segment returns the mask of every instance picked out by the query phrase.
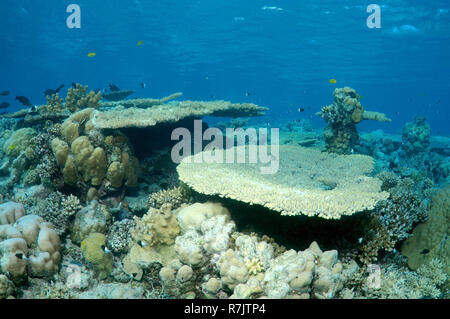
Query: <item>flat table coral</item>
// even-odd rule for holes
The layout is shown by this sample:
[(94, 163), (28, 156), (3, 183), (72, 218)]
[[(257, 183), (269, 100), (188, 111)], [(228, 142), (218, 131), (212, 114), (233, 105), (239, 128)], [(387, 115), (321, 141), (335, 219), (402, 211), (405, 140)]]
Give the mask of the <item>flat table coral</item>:
[(259, 116), (263, 115), (267, 108), (249, 103), (238, 104), (225, 101), (182, 101), (177, 103), (160, 105), (147, 108), (131, 107), (127, 108), (122, 105), (110, 110), (104, 111), (95, 111), (92, 121), (94, 127), (101, 129), (113, 129), (134, 127), (139, 128), (151, 127), (161, 123), (174, 123), (187, 118), (198, 118), (206, 116), (236, 117), (251, 116)]
[(198, 192), (208, 195), (217, 195), (252, 204), (258, 204), (279, 212), (283, 215), (298, 215), (317, 216), (328, 219), (338, 219), (344, 215), (351, 215), (357, 212), (372, 209), (378, 201), (387, 199), (389, 193), (380, 191), (381, 181), (367, 176), (373, 169), (373, 160), (370, 156), (358, 155), (340, 155), (322, 152), (318, 150), (286, 145), (280, 145), (279, 150), (279, 170), (274, 174), (261, 174), (260, 168), (266, 165), (248, 163), (248, 146), (238, 146), (233, 149), (234, 152), (245, 151), (247, 158), (244, 164), (237, 164), (205, 163), (201, 160), (205, 152), (186, 157), (177, 168), (181, 180)]

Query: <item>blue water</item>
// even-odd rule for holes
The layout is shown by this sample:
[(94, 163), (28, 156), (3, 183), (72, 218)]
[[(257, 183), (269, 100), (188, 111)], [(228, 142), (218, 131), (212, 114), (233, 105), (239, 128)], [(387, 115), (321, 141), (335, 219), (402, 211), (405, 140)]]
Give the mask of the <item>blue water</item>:
[[(361, 102), (366, 109), (384, 112), (394, 119), (392, 123), (361, 123), (360, 130), (382, 129), (389, 132), (396, 132), (416, 115), (426, 116), (434, 134), (450, 135), (448, 121), (450, 117), (450, 3), (446, 1), (378, 1), (381, 8), (381, 29), (369, 29), (366, 25), (368, 1), (228, 0), (104, 0), (2, 0), (0, 4), (0, 71), (0, 91), (10, 90), (13, 96), (0, 97), (0, 102), (8, 101), (13, 105), (7, 111), (13, 111), (22, 107), (12, 98), (16, 95), (31, 96), (34, 104), (44, 104), (43, 90), (65, 84), (62, 96), (73, 81), (87, 84), (92, 89), (103, 88), (112, 82), (125, 89), (135, 89), (137, 97), (160, 97), (178, 91), (184, 92), (184, 99), (224, 99), (236, 102), (253, 102), (271, 108), (264, 121), (282, 122), (294, 118), (311, 118), (314, 125), (325, 126), (324, 121), (313, 114), (332, 101), (334, 87), (351, 86), (364, 96)], [(79, 4), (82, 11), (82, 29), (68, 29), (66, 7), (71, 3)], [(275, 6), (283, 10), (262, 10), (264, 6)], [(336, 86), (327, 82), (331, 78), (338, 80)], [(87, 58), (89, 52), (98, 53), (95, 58)], [(148, 84), (146, 90), (139, 87), (142, 81)], [(297, 110), (300, 105), (307, 110), (300, 114)], [(136, 45), (142, 39), (143, 45)]]

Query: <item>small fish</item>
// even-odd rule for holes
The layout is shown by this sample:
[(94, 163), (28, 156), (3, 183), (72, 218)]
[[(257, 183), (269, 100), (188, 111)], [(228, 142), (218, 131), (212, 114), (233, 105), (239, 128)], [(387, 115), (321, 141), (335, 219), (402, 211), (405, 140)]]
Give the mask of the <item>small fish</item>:
[(32, 105), (31, 101), (26, 97), (24, 96), (16, 96), (16, 98), (15, 99), (19, 101), (22, 104), (26, 106), (31, 107)]
[(397, 111), (394, 113), (398, 116), (401, 114), (399, 113), (401, 112)]
[(55, 90), (51, 89), (47, 89), (47, 90), (43, 92), (45, 96), (50, 96), (59, 92), (64, 86), (64, 84), (62, 84)]
[(306, 110), (302, 107), (300, 107), (299, 109), (298, 107), (298, 112), (303, 112)]
[(6, 102), (2, 102), (0, 105), (0, 109), (4, 109), (9, 107), (10, 105), (10, 103)]
[(87, 55), (90, 59), (91, 58), (96, 56), (96, 53), (94, 52), (90, 52), (92, 53), (88, 53)]
[(142, 89), (145, 89), (147, 85), (145, 84), (147, 83), (142, 82), (141, 85)]
[(109, 84), (109, 87), (112, 92), (115, 92), (120, 91), (120, 88), (118, 87), (114, 84)]
[(329, 81), (330, 84), (336, 84), (337, 82), (337, 80), (333, 78), (332, 77)]
[(431, 251), (429, 249), (425, 249), (420, 252), (422, 254), (427, 254)]
[(245, 95), (247, 97), (248, 97), (252, 94), (250, 92), (246, 92)]
[(2, 91), (4, 92), (0, 92), (0, 96), (6, 96), (10, 94), (10, 91)]
[(73, 88), (76, 88), (76, 83), (75, 82), (71, 82), (73, 83), (71, 84)]
[(141, 41), (138, 41), (137, 45), (140, 46), (143, 44), (143, 40), (139, 40)]

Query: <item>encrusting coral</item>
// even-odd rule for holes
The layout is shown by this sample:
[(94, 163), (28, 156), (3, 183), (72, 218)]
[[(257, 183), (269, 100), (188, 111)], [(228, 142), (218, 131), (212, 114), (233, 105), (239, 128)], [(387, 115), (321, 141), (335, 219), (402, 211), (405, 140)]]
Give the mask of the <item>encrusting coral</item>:
[(327, 151), (343, 154), (349, 154), (358, 141), (359, 136), (355, 125), (365, 120), (375, 120), (385, 122), (391, 122), (391, 120), (381, 113), (366, 111), (359, 101), (360, 97), (355, 90), (349, 87), (334, 89), (334, 104), (323, 107), (321, 111), (316, 114), (323, 118), (328, 124), (324, 131), (326, 145)]
[(283, 215), (298, 215), (317, 216), (329, 219), (338, 219), (345, 215), (372, 209), (376, 203), (387, 198), (389, 193), (380, 191), (381, 181), (367, 176), (373, 170), (373, 159), (367, 156), (359, 155), (339, 155), (321, 152), (317, 150), (288, 145), (279, 145), (279, 170), (274, 174), (261, 174), (260, 170), (261, 164), (251, 164), (248, 159), (249, 148), (244, 146), (233, 147), (234, 154), (244, 152), (246, 157), (245, 163), (227, 164), (224, 158), (221, 163), (203, 163), (204, 151), (193, 156), (186, 157), (177, 168), (181, 180), (198, 192), (207, 195), (217, 195), (251, 204), (258, 204), (279, 212)]

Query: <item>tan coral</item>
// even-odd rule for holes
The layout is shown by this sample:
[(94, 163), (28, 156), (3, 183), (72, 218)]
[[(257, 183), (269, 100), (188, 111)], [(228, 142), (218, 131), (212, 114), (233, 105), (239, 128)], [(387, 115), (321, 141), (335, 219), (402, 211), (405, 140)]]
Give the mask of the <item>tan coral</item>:
[(136, 226), (131, 233), (135, 241), (144, 243), (149, 246), (162, 245), (172, 245), (174, 242), (176, 237), (180, 232), (177, 220), (172, 211), (170, 204), (165, 204), (159, 209), (150, 208), (150, 210), (141, 219), (135, 218)]
[(279, 170), (274, 174), (261, 174), (260, 168), (263, 164), (248, 164), (248, 147), (240, 146), (232, 149), (236, 152), (243, 151), (247, 154), (246, 164), (236, 164), (202, 163), (203, 152), (193, 156), (185, 158), (177, 168), (181, 180), (198, 192), (208, 195), (216, 195), (237, 200), (251, 204), (258, 204), (279, 212), (283, 215), (298, 215), (317, 216), (329, 219), (338, 219), (345, 215), (351, 215), (357, 212), (372, 209), (378, 201), (388, 198), (388, 192), (380, 192), (381, 180), (366, 176), (373, 171), (373, 160), (370, 156), (358, 155), (339, 155), (327, 153), (323, 153), (318, 150), (286, 145), (279, 145)]

